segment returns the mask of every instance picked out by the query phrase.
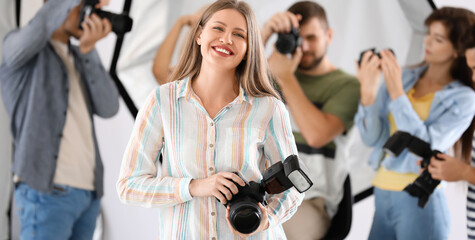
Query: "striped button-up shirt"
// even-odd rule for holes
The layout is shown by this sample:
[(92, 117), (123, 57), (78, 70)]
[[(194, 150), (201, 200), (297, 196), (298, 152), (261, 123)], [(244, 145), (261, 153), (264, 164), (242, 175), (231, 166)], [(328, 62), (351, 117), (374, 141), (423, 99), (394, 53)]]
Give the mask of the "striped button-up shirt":
[[(191, 81), (187, 79), (160, 86), (150, 95), (138, 114), (131, 138), (125, 152), (117, 187), (121, 200), (126, 203), (148, 207), (160, 207), (159, 239), (239, 239), (230, 230), (225, 218), (226, 208), (213, 197), (191, 197), (189, 190), (189, 184), (192, 179), (207, 178), (219, 172), (239, 172), (245, 181), (260, 181), (264, 170), (278, 161), (282, 161), (291, 154), (298, 154), (291, 130), (288, 113), (283, 103), (272, 97), (250, 97), (241, 87), (239, 95), (212, 118), (207, 113), (200, 100), (191, 88)], [(292, 216), (303, 199), (303, 195), (292, 188), (282, 193), (269, 196), (267, 208), (270, 226), (266, 231), (252, 235), (250, 239), (286, 239), (281, 224)], [(163, 158), (163, 163), (158, 162), (160, 153)]]

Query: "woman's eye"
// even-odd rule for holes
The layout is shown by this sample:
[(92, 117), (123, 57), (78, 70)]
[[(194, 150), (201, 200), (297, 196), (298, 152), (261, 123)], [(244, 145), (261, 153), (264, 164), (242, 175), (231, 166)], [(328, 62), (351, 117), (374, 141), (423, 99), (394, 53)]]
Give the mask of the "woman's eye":
[(224, 30), (220, 27), (213, 27), (213, 29), (215, 29), (219, 31), (223, 31)]
[(239, 37), (245, 39), (244, 35), (237, 33), (234, 34), (234, 35)]

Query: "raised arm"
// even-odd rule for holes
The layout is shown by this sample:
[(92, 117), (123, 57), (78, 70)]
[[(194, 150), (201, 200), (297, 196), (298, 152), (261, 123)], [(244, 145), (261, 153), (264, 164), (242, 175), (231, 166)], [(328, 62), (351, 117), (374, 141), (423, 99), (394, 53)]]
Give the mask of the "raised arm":
[(8, 33), (3, 42), (3, 62), (10, 67), (21, 67), (41, 50), (45, 47), (47, 43), (50, 39), (54, 31), (60, 27), (67, 17), (72, 8), (80, 4), (80, 0), (49, 0), (44, 5), (36, 14), (34, 18), (25, 26)]
[(261, 30), (261, 34), (264, 46), (268, 40), (273, 33), (287, 33), (291, 31), (291, 27), (299, 28), (299, 20), (301, 19), (301, 15), (296, 15), (290, 12), (286, 11), (287, 12), (279, 12), (272, 16), (264, 25)]
[(158, 84), (163, 84), (167, 82), (167, 79), (171, 71), (170, 65), (175, 48), (180, 34), (182, 30), (185, 26), (193, 26), (199, 18), (200, 14), (196, 13), (191, 15), (185, 15), (179, 18), (170, 31), (158, 49), (155, 56), (153, 65), (152, 70)]

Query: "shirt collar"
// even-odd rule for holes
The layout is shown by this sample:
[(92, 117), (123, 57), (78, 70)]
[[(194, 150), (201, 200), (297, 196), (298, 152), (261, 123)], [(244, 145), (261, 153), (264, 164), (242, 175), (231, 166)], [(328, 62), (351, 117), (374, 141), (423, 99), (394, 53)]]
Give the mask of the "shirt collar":
[[(192, 96), (193, 92), (191, 86), (191, 81), (189, 77), (188, 77), (183, 80), (181, 80), (178, 89), (179, 91), (177, 95), (177, 99), (181, 98), (185, 98), (188, 102)], [(254, 97), (248, 95), (246, 91), (243, 89), (241, 85), (240, 85), (239, 89), (239, 93), (237, 97), (233, 102), (233, 104), (240, 104), (244, 102), (246, 102), (250, 104), (252, 104)]]

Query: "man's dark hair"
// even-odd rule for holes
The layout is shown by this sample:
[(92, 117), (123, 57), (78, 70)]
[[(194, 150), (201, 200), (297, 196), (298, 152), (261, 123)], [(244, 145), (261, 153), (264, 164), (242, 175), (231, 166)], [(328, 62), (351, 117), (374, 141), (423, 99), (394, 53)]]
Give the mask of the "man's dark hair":
[(287, 10), (295, 14), (299, 14), (303, 17), (299, 23), (301, 25), (305, 24), (308, 20), (314, 17), (318, 18), (322, 24), (326, 31), (329, 27), (329, 26), (325, 10), (322, 6), (315, 2), (309, 1), (302, 1), (294, 4)]

